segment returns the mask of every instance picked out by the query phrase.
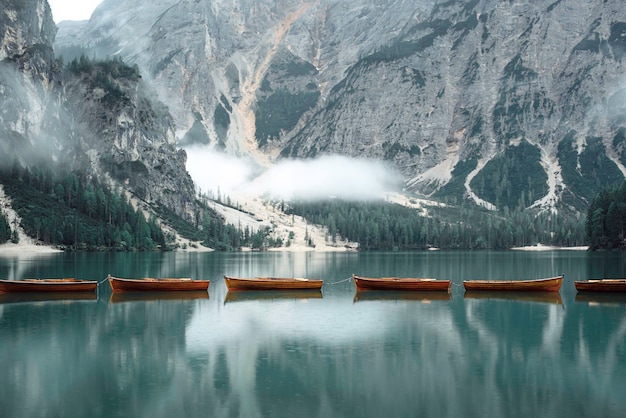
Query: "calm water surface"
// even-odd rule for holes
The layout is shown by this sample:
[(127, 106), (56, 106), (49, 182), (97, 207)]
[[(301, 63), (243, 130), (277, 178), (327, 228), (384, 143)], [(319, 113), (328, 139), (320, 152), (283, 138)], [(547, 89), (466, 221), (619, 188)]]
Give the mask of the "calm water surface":
[[(0, 296), (0, 414), (6, 417), (428, 417), (626, 417), (626, 296), (591, 298), (578, 297), (572, 282), (579, 279), (626, 276), (626, 256), (563, 251), (559, 252), (457, 252), (298, 254), (269, 253), (67, 254), (0, 258), (0, 278), (63, 277), (103, 280), (108, 273), (122, 277), (187, 277), (212, 280), (208, 294), (139, 294), (123, 297), (113, 296), (105, 282), (95, 296), (79, 299), (46, 300), (38, 297)], [(417, 276), (451, 279), (454, 283), (451, 295), (435, 294), (357, 293), (349, 277), (353, 273), (369, 276)], [(516, 279), (545, 277), (565, 273), (560, 296), (465, 295), (461, 283), (468, 279)], [(228, 293), (222, 278), (224, 274), (236, 276), (300, 276), (326, 279), (322, 293)]]

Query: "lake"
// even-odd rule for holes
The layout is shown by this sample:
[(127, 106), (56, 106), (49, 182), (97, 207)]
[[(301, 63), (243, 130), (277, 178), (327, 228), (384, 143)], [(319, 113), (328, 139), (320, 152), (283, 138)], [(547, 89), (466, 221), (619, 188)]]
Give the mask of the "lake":
[[(573, 280), (607, 277), (626, 277), (626, 257), (620, 253), (593, 253), (577, 251), (507, 252), (432, 251), (388, 253), (207, 253), (62, 254), (0, 257), (0, 278), (59, 277), (104, 280), (109, 273), (119, 277), (188, 277), (212, 280), (208, 294), (153, 294), (113, 295), (105, 281), (91, 298), (51, 300), (39, 297), (0, 295), (0, 409), (4, 417), (431, 417), (626, 417), (626, 296), (584, 297), (576, 293)], [(471, 279), (526, 279), (559, 275), (566, 275), (560, 294), (543, 296), (465, 295), (461, 281)], [(350, 274), (368, 276), (429, 277), (453, 280), (452, 294), (356, 293)], [(239, 276), (294, 276), (325, 279), (322, 293), (228, 293), (222, 275)]]

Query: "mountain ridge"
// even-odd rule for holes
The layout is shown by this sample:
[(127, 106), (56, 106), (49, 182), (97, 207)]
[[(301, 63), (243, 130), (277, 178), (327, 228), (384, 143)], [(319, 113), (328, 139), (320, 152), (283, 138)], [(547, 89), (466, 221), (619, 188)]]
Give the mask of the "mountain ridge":
[[(485, 179), (484, 168), (502, 174), (507, 153), (515, 153), (519, 144), (526, 141), (540, 152), (532, 162), (532, 176), (544, 177), (547, 187), (523, 186), (525, 205), (582, 210), (598, 189), (617, 179), (580, 171), (585, 166), (564, 157), (569, 154), (560, 144), (573, 134), (577, 160), (591, 152), (624, 178), (626, 157), (619, 131), (625, 126), (626, 94), (623, 58), (626, 46), (626, 13), (618, 0), (566, 0), (533, 2), (484, 0), (410, 3), (392, 0), (344, 2), (332, 0), (285, 2), (278, 0), (223, 2), (163, 1), (148, 9), (159, 18), (149, 20), (145, 1), (131, 5), (105, 0), (86, 24), (85, 33), (74, 45), (88, 47), (93, 54), (118, 55), (137, 64), (172, 110), (178, 129), (177, 138), (194, 139), (233, 154), (252, 154), (266, 164), (281, 158), (311, 158), (328, 153), (388, 160), (403, 174), (408, 191), (445, 197), (447, 190), (458, 190), (450, 197), (470, 199), (489, 208), (516, 205), (516, 197), (492, 196), (476, 185)], [(62, 24), (56, 50), (67, 50), (73, 46), (64, 37)], [(476, 166), (460, 179), (455, 170), (476, 159)], [(580, 187), (581, 178), (592, 176), (594, 185)], [(109, 18), (122, 10), (124, 18), (115, 24)], [(132, 30), (123, 19), (138, 23)], [(513, 165), (524, 158), (508, 158)], [(117, 35), (116, 29), (134, 37)], [(463, 187), (445, 187), (459, 182)]]

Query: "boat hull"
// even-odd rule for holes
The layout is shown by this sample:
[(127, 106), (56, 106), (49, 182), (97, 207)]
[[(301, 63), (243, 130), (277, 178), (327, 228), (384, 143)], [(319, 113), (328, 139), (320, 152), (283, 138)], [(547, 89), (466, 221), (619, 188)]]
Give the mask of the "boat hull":
[(463, 282), (465, 290), (472, 291), (534, 291), (557, 292), (559, 291), (561, 287), (563, 276), (553, 277), (553, 278), (529, 280), (510, 281), (490, 280), (472, 280)]
[(577, 291), (581, 292), (626, 292), (626, 279), (600, 279), (598, 280), (576, 281), (574, 283)]
[(442, 280), (419, 278), (367, 278), (353, 275), (353, 279), (356, 287), (359, 290), (386, 290), (397, 291), (401, 290), (408, 291), (450, 291), (451, 284), (451, 280)]
[(72, 279), (29, 279), (25, 280), (18, 280), (14, 281), (8, 280), (0, 280), (0, 293), (18, 293), (30, 292), (35, 293), (58, 292), (92, 292), (96, 291), (98, 285), (97, 281), (80, 280)]
[(323, 280), (311, 279), (285, 278), (237, 278), (225, 276), (224, 277), (225, 282), (229, 290), (303, 290), (307, 289), (312, 290), (318, 290), (322, 288)]
[(169, 279), (155, 279), (151, 278), (137, 279), (126, 279), (109, 276), (108, 280), (111, 288), (114, 293), (131, 292), (176, 291), (207, 291), (210, 283), (208, 280), (197, 280), (177, 278)]

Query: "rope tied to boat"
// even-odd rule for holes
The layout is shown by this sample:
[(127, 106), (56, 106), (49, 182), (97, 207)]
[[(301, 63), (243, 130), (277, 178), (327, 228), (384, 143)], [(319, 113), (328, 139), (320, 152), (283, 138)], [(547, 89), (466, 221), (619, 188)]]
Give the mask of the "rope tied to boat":
[(349, 277), (343, 280), (337, 282), (331, 283), (327, 283), (330, 285), (336, 285), (347, 282), (348, 281), (352, 279), (352, 276), (349, 276)]
[(98, 286), (99, 286), (103, 283), (108, 280), (108, 275), (106, 278), (101, 281), (98, 282)]

